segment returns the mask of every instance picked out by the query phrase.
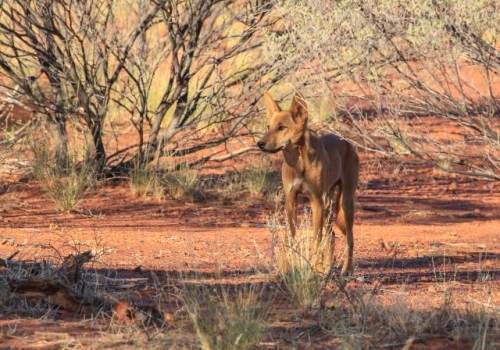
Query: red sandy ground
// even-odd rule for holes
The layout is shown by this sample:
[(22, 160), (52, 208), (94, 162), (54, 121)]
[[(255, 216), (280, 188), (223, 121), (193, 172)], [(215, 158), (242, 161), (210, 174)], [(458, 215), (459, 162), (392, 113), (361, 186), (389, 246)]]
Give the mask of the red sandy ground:
[[(60, 259), (60, 255), (91, 249), (98, 254), (90, 268), (113, 271), (118, 276), (151, 277), (153, 273), (163, 282), (180, 274), (209, 278), (221, 276), (231, 283), (246, 281), (259, 274), (272, 271), (274, 264), (271, 236), (266, 224), (269, 216), (275, 215), (277, 205), (264, 198), (239, 192), (231, 200), (215, 196), (193, 203), (167, 197), (163, 200), (133, 196), (126, 181), (108, 181), (85, 197), (74, 214), (58, 214), (54, 204), (43, 195), (35, 181), (21, 181), (16, 177), (2, 177), (0, 171), (0, 259), (19, 251), (15, 259)], [(358, 196), (355, 226), (355, 281), (351, 282), (353, 288), (379, 284), (381, 294), (389, 300), (395, 295), (418, 307), (432, 308), (440, 305), (446, 294), (451, 293), (457, 307), (480, 304), (500, 306), (500, 195), (500, 190), (495, 183), (443, 174), (426, 168), (410, 167), (401, 168), (384, 160), (377, 160), (361, 154), (362, 168)], [(50, 348), (60, 348), (70, 338), (96, 338), (102, 335), (99, 330), (61, 315), (43, 320), (5, 314), (0, 306), (0, 348), (34, 348), (24, 340), (36, 338), (42, 348), (46, 338)], [(302, 319), (288, 316), (286, 331), (273, 340), (277, 347), (291, 347), (299, 337)], [(235, 163), (215, 164), (216, 171), (207, 167), (202, 174), (220, 173), (258, 163), (263, 159), (257, 152), (240, 157)], [(440, 339), (413, 349), (452, 349), (450, 342)], [(131, 292), (129, 297), (137, 300), (148, 299), (148, 288)], [(333, 348), (333, 344), (323, 337), (316, 345), (321, 348)], [(340, 254), (343, 238), (338, 236), (335, 254)], [(307, 349), (315, 344), (305, 340), (298, 344)], [(110, 154), (118, 146), (110, 139), (108, 143)], [(433, 132), (440, 133), (444, 129), (433, 123)], [(249, 146), (242, 141), (237, 146)]]
[[(0, 257), (5, 258), (19, 250), (17, 258), (28, 259), (58, 258), (56, 251), (63, 255), (71, 252), (92, 249), (100, 255), (92, 268), (114, 270), (120, 276), (149, 277), (152, 270), (159, 276), (177, 275), (181, 272), (196, 272), (198, 276), (214, 277), (216, 273), (234, 282), (244, 280), (261, 272), (269, 272), (273, 265), (270, 232), (266, 227), (267, 217), (276, 213), (276, 205), (262, 198), (243, 193), (232, 199), (211, 198), (193, 203), (170, 198), (160, 200), (132, 196), (126, 181), (116, 182), (110, 181), (87, 196), (80, 204), (78, 214), (58, 214), (53, 203), (42, 195), (36, 182), (5, 181), (0, 199)], [(440, 304), (446, 292), (451, 292), (458, 306), (479, 303), (500, 305), (499, 270), (500, 238), (498, 234), (500, 226), (500, 191), (494, 183), (446, 175), (421, 168), (409, 168), (399, 171), (394, 165), (374, 162), (364, 155), (358, 196), (355, 232), (356, 284), (379, 283), (388, 297), (397, 294), (418, 306), (430, 307)], [(0, 325), (4, 331), (17, 327), (14, 337), (0, 339), (0, 346), (23, 347), (23, 337), (55, 332), (63, 337), (96, 337), (100, 332), (87, 328), (71, 327), (72, 323), (43, 321), (26, 318), (12, 319), (0, 312)], [(423, 348), (444, 349), (451, 345), (441, 339)], [(343, 237), (338, 237), (336, 253), (343, 244)], [(256, 153), (249, 156), (256, 162), (262, 158)]]

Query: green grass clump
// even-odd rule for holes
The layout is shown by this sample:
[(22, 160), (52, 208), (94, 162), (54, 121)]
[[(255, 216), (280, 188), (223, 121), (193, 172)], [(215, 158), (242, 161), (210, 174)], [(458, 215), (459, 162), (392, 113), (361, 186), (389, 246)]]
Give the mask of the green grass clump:
[(244, 186), (249, 192), (252, 196), (262, 196), (267, 197), (271, 199), (276, 193), (277, 188), (280, 186), (277, 180), (269, 162), (264, 160), (261, 164), (256, 167), (252, 167), (242, 172), (241, 176), (241, 180)]
[(196, 169), (181, 169), (179, 170), (174, 170), (166, 172), (163, 177), (164, 182), (168, 192), (172, 197), (179, 199), (186, 199), (190, 201), (194, 201), (201, 192), (201, 185), (199, 173)]
[(151, 196), (155, 198), (162, 199), (164, 196), (165, 189), (162, 180), (162, 174), (156, 170), (148, 168), (148, 166), (139, 162), (134, 165), (129, 174), (130, 188), (133, 194), (141, 196)]
[(97, 176), (96, 168), (89, 155), (80, 160), (76, 154), (70, 154), (66, 161), (56, 160), (53, 156), (48, 146), (42, 143), (42, 144), (32, 148), (34, 157), (32, 162), (33, 174), (36, 180), (38, 180), (43, 191), (56, 205), (58, 212), (69, 212), (75, 209), (79, 201), (87, 190), (95, 183)]

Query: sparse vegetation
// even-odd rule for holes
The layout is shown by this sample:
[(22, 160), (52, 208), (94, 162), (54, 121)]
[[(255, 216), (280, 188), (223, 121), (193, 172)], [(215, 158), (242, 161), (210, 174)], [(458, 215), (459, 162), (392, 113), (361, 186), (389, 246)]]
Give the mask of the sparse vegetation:
[(269, 163), (266, 159), (262, 159), (264, 160), (254, 167), (250, 167), (242, 172), (242, 176), (244, 183), (245, 188), (249, 191), (251, 195), (258, 196), (264, 196), (271, 199), (276, 192), (276, 188), (278, 187), (277, 182), (272, 169)]
[(378, 348), (381, 344), (386, 345), (394, 344), (397, 348), (410, 349), (412, 345), (423, 344), (435, 339), (448, 348), (493, 349), (500, 345), (498, 313), (495, 317), (492, 312), (481, 307), (465, 310), (456, 307), (453, 303), (453, 295), (444, 295), (442, 300), (436, 307), (431, 309), (425, 305), (409, 305), (407, 300), (400, 296), (395, 296), (384, 302), (377, 298), (376, 289), (363, 290), (347, 292), (348, 303), (342, 296), (338, 295), (339, 306), (333, 309), (325, 310), (322, 314), (322, 326), (336, 338), (343, 347), (357, 349), (367, 349)]
[(129, 175), (130, 184), (130, 188), (133, 194), (141, 196), (151, 196), (160, 199), (164, 198), (165, 193), (165, 189), (162, 180), (162, 173), (159, 171), (154, 169), (150, 169), (147, 164), (144, 164), (140, 162), (136, 162), (132, 168)]
[(279, 213), (268, 219), (268, 226), (271, 232), (273, 245), (273, 249), (275, 256), (279, 275), (291, 297), (293, 301), (297, 306), (307, 309), (318, 304), (321, 295), (326, 284), (323, 279), (325, 276), (318, 275), (314, 268), (314, 264), (316, 252), (312, 248), (312, 233), (310, 229), (309, 222), (309, 218), (307, 215), (297, 229), (297, 237), (292, 237), (288, 229), (279, 230), (280, 225), (278, 219)]
[(97, 173), (93, 163), (89, 157), (84, 155), (83, 158), (79, 158), (77, 154), (71, 154), (63, 161), (54, 157), (49, 147), (45, 142), (38, 140), (32, 148), (34, 158), (32, 164), (33, 174), (44, 192), (56, 205), (58, 211), (63, 212), (69, 212), (75, 209), (83, 194), (93, 186), (97, 178)]
[[(328, 339), (328, 345), (359, 349), (370, 349), (382, 346), (402, 348), (434, 341), (452, 348), (495, 349), (500, 345), (500, 316), (498, 305), (486, 303), (472, 304), (466, 308), (455, 305), (453, 293), (445, 293), (431, 306), (422, 301), (408, 302), (403, 285), (398, 293), (385, 296), (380, 285), (352, 285), (334, 282), (309, 287), (310, 294), (322, 292), (321, 303), (308, 304), (306, 309), (297, 309), (296, 289), (280, 289), (280, 282), (271, 280), (230, 282), (222, 276), (207, 279), (200, 275), (180, 276), (163, 285), (156, 284), (158, 298), (153, 307), (137, 306), (125, 301), (134, 299), (133, 295), (137, 293), (134, 283), (143, 288), (148, 279), (113, 278), (101, 273), (88, 273), (82, 267), (92, 255), (88, 252), (77, 255), (69, 255), (61, 262), (20, 261), (12, 258), (1, 259), (0, 284), (2, 288), (0, 299), (4, 314), (39, 318), (40, 322), (53, 323), (60, 309), (92, 316), (78, 326), (104, 332), (97, 338), (83, 339), (64, 338), (69, 342), (115, 346), (126, 340), (127, 344), (142, 348), (159, 348), (167, 342), (181, 348), (192, 348), (194, 344), (187, 334), (194, 335), (197, 343), (204, 349), (250, 349), (267, 344), (289, 344), (297, 347), (305, 336), (310, 342), (320, 330), (312, 328), (295, 339), (281, 338), (284, 332), (290, 335), (294, 330), (285, 326), (282, 320), (291, 317), (302, 317), (304, 322), (309, 318), (320, 327), (323, 339)], [(79, 306), (64, 294), (66, 288), (75, 288), (71, 295), (81, 297), (86, 301)], [(62, 335), (48, 334), (46, 340), (55, 345)], [(18, 332), (14, 329), (1, 329), (4, 336), (15, 337)], [(292, 304), (289, 308), (283, 298), (283, 291), (291, 298)], [(80, 265), (68, 264), (68, 261), (80, 261)], [(50, 288), (62, 288), (58, 293), (52, 292)], [(75, 270), (79, 272), (77, 280), (73, 279)], [(34, 337), (29, 339), (34, 345), (38, 340)], [(141, 336), (153, 332), (154, 337)], [(281, 332), (275, 332), (279, 327), (285, 327)]]
[(184, 284), (182, 295), (191, 321), (193, 325), (202, 348), (206, 350), (225, 349), (251, 349), (258, 345), (262, 338), (262, 334), (265, 329), (273, 299), (273, 293), (267, 284), (251, 284), (233, 285), (202, 283)]
[[(490, 235), (481, 230), (499, 223), (497, 182), (500, 178), (500, 51), (500, 1), (326, 0), (295, 1), (225, 0), (126, 0), (91, 2), (0, 0), (0, 127), (0, 203), (0, 343), (9, 342), (9, 348), (238, 349), (278, 348), (387, 349), (438, 348), (486, 350), (500, 349), (499, 255), (496, 226)], [(252, 153), (252, 138), (263, 129), (260, 94), (271, 87), (283, 101), (291, 90), (301, 90), (311, 102), (311, 129), (333, 131), (351, 140), (361, 151), (363, 162), (357, 210), (362, 222), (355, 221), (356, 267), (354, 278), (336, 279), (338, 268), (326, 277), (315, 273), (307, 204), (299, 201), (300, 225), (296, 239), (287, 235), (279, 209), (265, 223), (269, 206), (282, 204), (278, 167)], [(63, 267), (67, 249), (76, 256), (88, 250), (94, 264), (71, 272)], [(85, 244), (86, 235), (100, 229), (117, 247), (105, 248), (98, 243)], [(427, 241), (430, 232), (436, 240), (445, 237), (450, 246), (440, 249)], [(80, 199), (88, 194), (95, 209), (79, 210)], [(404, 243), (390, 230), (390, 225), (404, 225)], [(234, 151), (233, 137), (242, 137), (244, 148)], [(239, 154), (250, 155), (245, 163), (230, 163)], [(471, 248), (460, 239), (467, 234), (468, 242), (480, 237)], [(55, 248), (54, 237), (58, 237), (65, 253)], [(46, 209), (50, 199), (59, 213)], [(29, 167), (29, 177), (15, 172)], [(101, 181), (104, 191), (91, 191)], [(260, 254), (254, 256), (251, 249), (258, 246)], [(80, 139), (89, 138), (90, 148)], [(82, 235), (78, 242), (69, 235)], [(143, 199), (149, 195), (162, 201)], [(222, 268), (211, 268), (219, 260)]]
[(203, 197), (203, 185), (197, 169), (180, 165), (178, 166), (172, 165), (165, 168), (153, 168), (146, 164), (139, 162), (134, 165), (130, 172), (129, 178), (130, 180), (130, 186), (132, 193), (142, 196), (151, 196), (162, 200), (167, 194), (174, 198), (186, 200), (192, 202)]
[(198, 171), (195, 169), (182, 169), (180, 170), (174, 170), (168, 171), (164, 173), (163, 180), (167, 189), (168, 193), (175, 198), (180, 199), (185, 199), (192, 201), (203, 195), (202, 188)]
[[(416, 162), (429, 165), (444, 172), (500, 180), (500, 150), (498, 141), (500, 129), (500, 106), (498, 97), (500, 58), (498, 47), (500, 28), (499, 12), (492, 10), (499, 1), (446, 1), (378, 0), (334, 1), (324, 0), (302, 1), (287, 0), (276, 2), (276, 15), (281, 18), (281, 31), (266, 34), (266, 56), (272, 62), (278, 61), (292, 73), (290, 79), (295, 88), (308, 91), (316, 100), (316, 115), (325, 116), (322, 107), (326, 98), (329, 102), (328, 128), (350, 139), (361, 148), (403, 162)], [(443, 130), (456, 131), (461, 137), (442, 137), (428, 132), (428, 126), (433, 120), (442, 124)]]
[(241, 172), (237, 171), (232, 171), (224, 174), (218, 177), (217, 182), (213, 185), (215, 185), (217, 194), (223, 198), (228, 200), (233, 198), (243, 191), (244, 186), (243, 185), (242, 176)]

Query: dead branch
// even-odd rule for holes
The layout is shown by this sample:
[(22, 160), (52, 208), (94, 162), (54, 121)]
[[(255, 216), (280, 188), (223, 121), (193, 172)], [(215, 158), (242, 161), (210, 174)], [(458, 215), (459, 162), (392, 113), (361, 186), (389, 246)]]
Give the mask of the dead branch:
[(26, 279), (14, 279), (9, 282), (10, 291), (17, 295), (23, 296), (29, 299), (45, 299), (49, 305), (53, 305), (59, 308), (78, 314), (89, 316), (95, 316), (104, 310), (111, 310), (112, 305), (97, 296), (86, 295), (82, 295), (73, 290), (60, 281), (56, 280), (35, 277), (31, 277)]
[(148, 278), (113, 278), (105, 276), (101, 274), (93, 273), (85, 273), (84, 277), (86, 285), (93, 286), (110, 288), (117, 289), (129, 289), (134, 288), (141, 287), (145, 286), (148, 282)]
[(113, 317), (117, 322), (126, 323), (148, 324), (163, 325), (163, 314), (155, 308), (147, 306), (133, 306), (129, 303), (122, 300), (118, 302), (108, 300), (98, 294), (76, 291), (73, 286), (85, 276), (85, 284), (100, 287), (104, 289), (110, 286), (115, 289), (133, 288), (147, 283), (147, 278), (110, 278), (96, 274), (84, 274), (83, 265), (91, 260), (93, 254), (89, 251), (78, 254), (71, 254), (64, 258), (63, 262), (50, 277), (42, 278), (34, 275), (41, 274), (45, 264), (29, 262), (13, 262), (12, 258), (19, 252), (14, 253), (8, 259), (0, 259), (0, 267), (26, 269), (31, 276), (24, 278), (13, 278), (8, 281), (10, 291), (13, 295), (31, 300), (40, 300), (45, 301), (47, 305), (79, 315), (96, 317), (100, 315), (108, 315)]
[(251, 147), (246, 147), (233, 152), (231, 152), (222, 156), (216, 157), (213, 155), (206, 156), (199, 159), (191, 163), (187, 164), (187, 167), (190, 168), (209, 162), (213, 161), (216, 162), (222, 162), (233, 158), (245, 153), (253, 151), (257, 151), (257, 149), (253, 146), (249, 146)]
[(58, 270), (60, 275), (67, 281), (71, 284), (75, 284), (81, 280), (83, 269), (83, 265), (88, 262), (92, 259), (93, 255), (91, 251), (87, 251), (76, 255), (71, 254), (66, 257), (61, 265)]
[(38, 274), (43, 268), (43, 264), (38, 262), (32, 261), (14, 261), (11, 259), (19, 253), (18, 251), (9, 257), (5, 259), (0, 258), (0, 268), (6, 268), (15, 271), (27, 271), (31, 274)]
[(89, 317), (96, 317), (105, 315), (112, 316), (117, 322), (131, 324), (155, 325), (160, 326), (164, 323), (164, 318), (163, 313), (154, 307), (144, 306), (132, 306), (129, 302), (122, 300), (116, 302), (107, 300), (100, 296), (96, 295), (78, 293), (73, 289), (58, 280), (34, 277), (24, 279), (14, 279), (9, 282), (10, 292), (18, 296), (24, 297), (31, 300), (43, 300), (49, 305), (72, 313)]

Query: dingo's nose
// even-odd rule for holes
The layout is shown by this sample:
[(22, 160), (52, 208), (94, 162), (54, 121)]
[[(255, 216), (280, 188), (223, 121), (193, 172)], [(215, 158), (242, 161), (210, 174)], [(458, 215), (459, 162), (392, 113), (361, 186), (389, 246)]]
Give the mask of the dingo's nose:
[(260, 149), (263, 149), (266, 144), (264, 141), (259, 141), (258, 140), (257, 145)]

